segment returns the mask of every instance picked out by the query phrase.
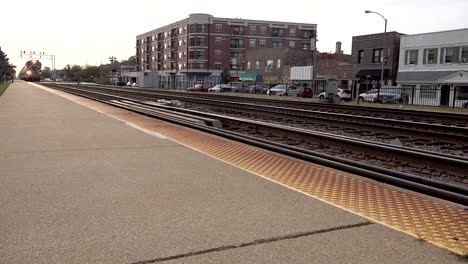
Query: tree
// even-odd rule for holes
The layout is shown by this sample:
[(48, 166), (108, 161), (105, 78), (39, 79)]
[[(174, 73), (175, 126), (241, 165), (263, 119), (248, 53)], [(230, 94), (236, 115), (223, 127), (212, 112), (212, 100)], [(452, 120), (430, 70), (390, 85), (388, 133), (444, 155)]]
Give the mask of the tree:
[(82, 78), (82, 67), (78, 65), (72, 65), (74, 66), (67, 65), (64, 69), (65, 75), (66, 80), (77, 81), (80, 79), (78, 78)]
[(231, 81), (231, 77), (229, 69), (224, 69), (222, 73), (221, 74), (222, 82), (225, 84), (229, 83)]
[(100, 67), (96, 66), (89, 66), (82, 70), (81, 75), (83, 81), (89, 82), (93, 82), (101, 76), (102, 76), (101, 69)]
[(137, 64), (136, 57), (134, 56), (132, 56), (127, 59), (129, 60), (122, 60), (121, 65), (126, 66), (135, 66)]
[(49, 67), (45, 67), (42, 72), (42, 77), (45, 78), (51, 78), (52, 74), (51, 69)]
[(0, 81), (5, 81), (11, 78), (11, 77), (17, 72), (13, 69), (17, 67), (9, 63), (9, 59), (7, 56), (7, 54), (2, 51), (0, 47)]

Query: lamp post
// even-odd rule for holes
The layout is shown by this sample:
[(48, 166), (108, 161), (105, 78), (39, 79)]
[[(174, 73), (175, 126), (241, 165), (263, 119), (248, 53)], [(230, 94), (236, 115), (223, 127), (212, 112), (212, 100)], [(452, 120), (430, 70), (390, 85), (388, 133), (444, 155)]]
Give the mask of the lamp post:
[(384, 74), (384, 62), (385, 58), (384, 54), (385, 48), (387, 27), (387, 20), (384, 16), (377, 12), (366, 10), (365, 11), (366, 14), (372, 13), (376, 14), (380, 16), (384, 19), (385, 23), (383, 39), (383, 44), (382, 53), (380, 58), (381, 62), (381, 71), (380, 86), (378, 90), (377, 99), (377, 103), (379, 100), (380, 87), (384, 84), (383, 78)]

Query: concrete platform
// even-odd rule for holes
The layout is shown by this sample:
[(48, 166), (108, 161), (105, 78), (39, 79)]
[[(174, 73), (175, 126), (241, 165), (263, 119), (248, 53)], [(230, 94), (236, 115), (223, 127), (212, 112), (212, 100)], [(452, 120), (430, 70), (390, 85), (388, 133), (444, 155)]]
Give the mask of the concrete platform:
[[(429, 263), (459, 263), (459, 258), (443, 250), (377, 224), (372, 224), (368, 220), (269, 181), (161, 137), (150, 135), (124, 123), (23, 82), (15, 82), (0, 99), (0, 247), (0, 263)], [(147, 119), (157, 125), (164, 125), (163, 122)], [(125, 114), (123, 110), (115, 109), (118, 113)]]

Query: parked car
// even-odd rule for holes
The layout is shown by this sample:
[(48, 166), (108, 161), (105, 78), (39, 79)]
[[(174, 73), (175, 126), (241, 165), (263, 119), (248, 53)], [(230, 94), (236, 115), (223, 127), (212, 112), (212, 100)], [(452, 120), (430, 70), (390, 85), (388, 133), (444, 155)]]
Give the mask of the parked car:
[(313, 93), (311, 88), (301, 87), (299, 87), (299, 91), (298, 96), (304, 98), (311, 98), (313, 97)]
[(362, 101), (373, 102), (376, 97), (378, 90), (376, 89), (372, 89), (364, 93), (359, 94), (358, 99), (360, 101)]
[[(347, 102), (351, 101), (351, 91), (347, 89), (343, 89), (339, 88), (338, 87), (336, 95), (339, 96), (340, 100), (343, 101)], [(324, 101), (326, 97), (326, 92), (323, 92), (319, 94), (319, 99), (322, 101)]]
[(232, 91), (230, 92), (249, 92), (249, 88), (247, 84), (242, 82), (230, 82), (225, 85), (230, 87)]
[(114, 86), (124, 86), (127, 84), (125, 82), (121, 81), (115, 81), (114, 84)]
[(205, 87), (201, 84), (197, 84), (187, 88), (186, 90), (192, 92), (208, 92), (209, 88), (207, 87)]
[(208, 92), (238, 92), (238, 88), (225, 84), (219, 84), (213, 87), (208, 89)]
[(279, 84), (272, 88), (267, 91), (267, 95), (289, 96), (297, 96), (299, 92), (299, 88), (297, 86), (291, 85)]
[[(371, 102), (388, 103), (398, 103), (403, 104), (401, 103), (407, 104), (409, 100), (408, 101), (409, 98), (405, 90), (400, 88), (383, 87), (379, 90), (377, 89), (372, 89), (365, 93), (361, 93), (358, 98), (360, 100)], [(377, 96), (379, 96), (378, 100)]]
[(269, 84), (259, 83), (258, 84), (252, 85), (249, 86), (249, 93), (268, 93), (266, 92), (270, 89), (270, 85)]

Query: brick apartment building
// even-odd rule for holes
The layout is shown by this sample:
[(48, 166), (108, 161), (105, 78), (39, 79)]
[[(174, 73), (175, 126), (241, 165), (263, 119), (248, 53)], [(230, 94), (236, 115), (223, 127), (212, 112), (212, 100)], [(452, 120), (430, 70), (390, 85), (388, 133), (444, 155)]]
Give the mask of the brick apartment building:
[(395, 85), (398, 70), (400, 46), (400, 39), (403, 34), (393, 31), (394, 32), (381, 33), (357, 36), (353, 36), (352, 41), (352, 50), (353, 62), (356, 66), (355, 76), (357, 81), (357, 86), (360, 91), (363, 92), (375, 87), (380, 83), (381, 75), (381, 60), (384, 56), (384, 85)]
[(246, 54), (248, 50), (270, 48), (280, 48), (315, 49), (317, 24), (312, 24), (251, 20), (232, 18), (218, 18), (208, 14), (192, 14), (187, 18), (140, 35), (136, 36), (136, 55), (139, 71), (157, 71), (160, 75), (162, 81), (182, 81), (186, 80), (209, 81), (220, 81), (223, 69), (229, 69), (232, 76), (245, 72), (247, 65)]

